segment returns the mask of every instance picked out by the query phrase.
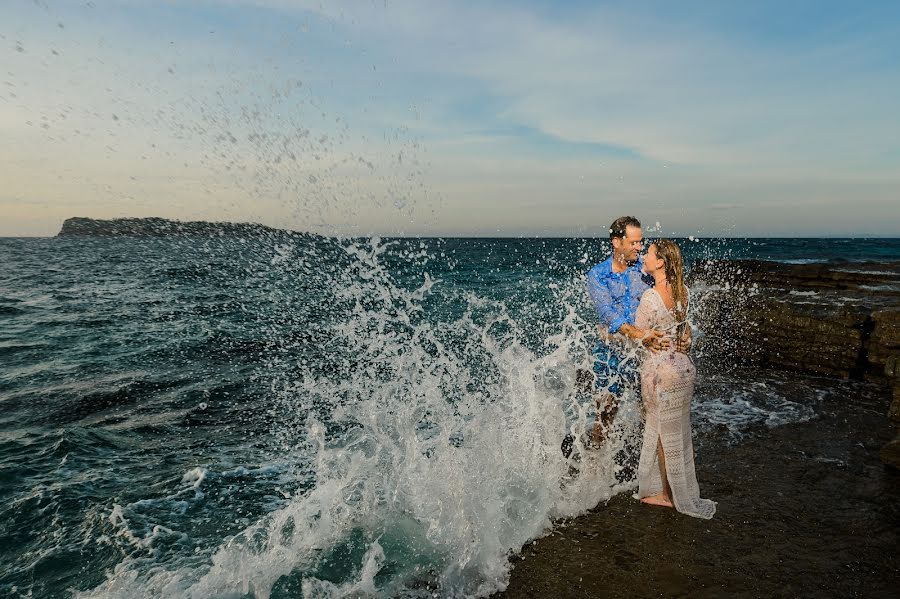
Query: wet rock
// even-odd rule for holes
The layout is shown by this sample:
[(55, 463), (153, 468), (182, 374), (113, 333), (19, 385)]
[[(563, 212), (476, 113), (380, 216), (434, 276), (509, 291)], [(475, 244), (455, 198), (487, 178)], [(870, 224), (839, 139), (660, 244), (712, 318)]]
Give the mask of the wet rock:
[[(733, 446), (711, 439), (698, 448), (697, 475), (702, 495), (718, 502), (716, 516), (710, 521), (687, 517), (672, 510), (641, 504), (628, 493), (619, 494), (586, 514), (558, 525), (538, 543), (521, 551), (526, 560), (516, 560), (506, 590), (497, 597), (608, 597), (637, 598), (680, 597), (703, 598), (740, 597), (896, 597), (900, 582), (896, 553), (900, 537), (898, 473), (878, 463), (878, 448), (895, 436), (884, 418), (859, 401), (845, 401), (845, 393), (835, 393), (823, 401), (816, 419), (766, 429), (758, 436)], [(835, 388), (850, 392), (854, 385), (833, 381)]]
[(884, 446), (880, 451), (880, 458), (884, 464), (895, 469), (900, 470), (900, 433), (895, 438)]
[(890, 382), (892, 389), (892, 401), (890, 405), (888, 416), (893, 422), (900, 423), (900, 353), (892, 353), (886, 360), (884, 370), (886, 376)]
[(888, 415), (891, 420), (900, 423), (900, 384), (895, 383), (892, 389), (893, 393), (893, 398), (890, 406)]
[(900, 350), (900, 263), (794, 265), (754, 260), (703, 260), (695, 263), (689, 276), (695, 298), (694, 315), (703, 333), (697, 343), (698, 352), (711, 361), (732, 362), (760, 367), (774, 367), (814, 374), (873, 380), (890, 384), (894, 377), (886, 373), (887, 364)]
[[(720, 261), (695, 262), (688, 279), (693, 289), (695, 319), (703, 332), (696, 344), (699, 355), (715, 364), (779, 368), (813, 374), (863, 379), (885, 384), (891, 388), (892, 399), (888, 412), (889, 419), (900, 423), (900, 263), (793, 265), (760, 261)], [(900, 469), (900, 439), (899, 435), (881, 449), (880, 456), (885, 464)]]
[(871, 376), (877, 377), (896, 382), (900, 377), (897, 365), (897, 357), (900, 353), (900, 308), (886, 308), (872, 313), (873, 330), (869, 341), (867, 355), (868, 361), (871, 367)]
[(900, 279), (900, 262), (867, 263), (790, 264), (761, 260), (699, 260), (692, 265), (690, 277), (720, 284), (729, 284), (733, 287), (744, 287), (754, 284), (768, 289), (830, 291), (862, 291), (874, 296), (886, 295), (900, 298), (900, 287), (896, 287)]
[(889, 418), (896, 423), (900, 423), (900, 385), (895, 384), (892, 389), (893, 393), (893, 397), (888, 414)]

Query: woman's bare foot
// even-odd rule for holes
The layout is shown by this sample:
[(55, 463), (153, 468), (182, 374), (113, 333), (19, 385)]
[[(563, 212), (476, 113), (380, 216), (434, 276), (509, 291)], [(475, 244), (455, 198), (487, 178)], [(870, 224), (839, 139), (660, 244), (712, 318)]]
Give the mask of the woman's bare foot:
[(656, 495), (652, 496), (645, 497), (640, 500), (643, 503), (662, 506), (667, 507), (675, 507), (671, 500), (672, 499), (661, 493)]

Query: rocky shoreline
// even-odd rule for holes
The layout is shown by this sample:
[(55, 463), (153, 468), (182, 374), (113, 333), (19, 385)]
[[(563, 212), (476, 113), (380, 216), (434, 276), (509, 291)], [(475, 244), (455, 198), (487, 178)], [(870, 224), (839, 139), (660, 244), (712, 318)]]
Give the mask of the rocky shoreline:
[(507, 589), (496, 597), (616, 597), (629, 598), (674, 597), (708, 598), (729, 597), (855, 597), (866, 598), (895, 597), (900, 584), (900, 473), (880, 464), (878, 450), (892, 436), (892, 427), (882, 412), (888, 401), (883, 387), (872, 384), (834, 381), (853, 395), (849, 402), (839, 393), (821, 405), (814, 419), (764, 430), (733, 446), (709, 438), (698, 450), (697, 469), (702, 495), (718, 502), (716, 516), (709, 521), (686, 517), (672, 510), (643, 505), (628, 493), (619, 494), (580, 517), (556, 523), (552, 530), (512, 558), (513, 568)]
[(689, 278), (693, 286), (704, 290), (698, 311), (703, 314), (703, 327), (710, 342), (703, 346), (708, 353), (727, 352), (747, 364), (893, 384), (896, 379), (896, 362), (900, 352), (900, 263), (824, 264), (799, 265), (751, 260), (722, 261), (705, 260), (694, 263)]
[(643, 505), (625, 492), (581, 517), (555, 524), (553, 530), (512, 558), (514, 566), (508, 588), (498, 597), (895, 597), (900, 584), (900, 437), (896, 433), (900, 407), (900, 263), (789, 264), (752, 260), (706, 260), (693, 263), (689, 279), (702, 331), (694, 343), (702, 370), (737, 369), (751, 379), (768, 370), (834, 387), (830, 399), (817, 406), (815, 419), (771, 428), (733, 446), (707, 438), (698, 451), (697, 470), (703, 495), (719, 502), (713, 521), (696, 520), (665, 509)]
[[(699, 290), (696, 311), (701, 315), (704, 334), (696, 343), (700, 359), (722, 364), (776, 369), (874, 382), (889, 388), (892, 400), (885, 416), (900, 425), (900, 262), (817, 264), (789, 264), (752, 260), (703, 260), (693, 264), (689, 279), (692, 287)], [(900, 435), (883, 449), (882, 458), (886, 464), (900, 469)]]

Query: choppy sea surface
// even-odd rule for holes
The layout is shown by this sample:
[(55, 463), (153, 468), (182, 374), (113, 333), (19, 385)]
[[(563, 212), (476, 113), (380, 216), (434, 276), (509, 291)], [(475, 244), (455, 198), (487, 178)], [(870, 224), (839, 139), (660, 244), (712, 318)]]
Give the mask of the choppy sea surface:
[[(605, 242), (588, 239), (391, 239), (317, 240), (277, 237), (184, 239), (98, 238), (0, 238), (0, 593), (15, 597), (193, 597), (484, 596), (506, 585), (510, 555), (560, 517), (576, 515), (631, 485), (621, 457), (631, 451), (638, 420), (634, 403), (624, 405), (616, 439), (602, 450), (563, 457), (559, 444), (567, 432), (579, 438), (593, 420), (592, 400), (574, 389), (575, 371), (587, 363), (596, 320), (582, 288), (582, 275), (606, 253)], [(694, 418), (701, 452), (711, 443), (734, 442), (758, 429), (811, 418), (824, 390), (761, 373), (750, 380), (707, 366), (701, 359)], [(681, 239), (688, 264), (698, 258), (763, 258), (797, 263), (899, 260), (898, 239)], [(692, 315), (702, 332), (703, 314)]]

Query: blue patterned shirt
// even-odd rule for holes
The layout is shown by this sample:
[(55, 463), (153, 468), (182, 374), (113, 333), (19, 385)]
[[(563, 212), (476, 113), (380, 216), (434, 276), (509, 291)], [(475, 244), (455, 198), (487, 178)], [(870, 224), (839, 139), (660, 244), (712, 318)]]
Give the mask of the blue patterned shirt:
[(608, 259), (593, 267), (588, 273), (586, 279), (587, 291), (596, 308), (601, 323), (608, 327), (609, 333), (616, 333), (623, 323), (634, 324), (637, 310), (642, 294), (651, 287), (652, 277), (642, 272), (642, 258), (621, 273), (617, 273), (612, 270), (612, 255)]

